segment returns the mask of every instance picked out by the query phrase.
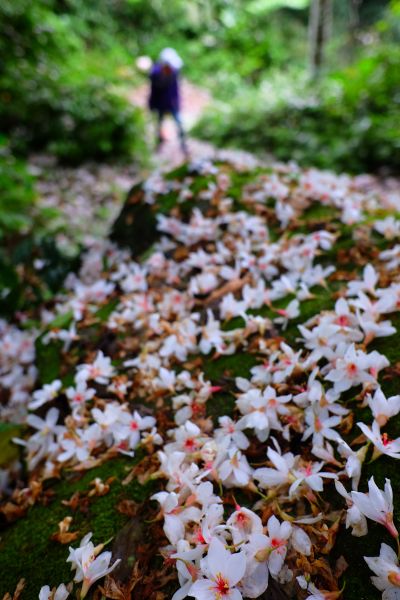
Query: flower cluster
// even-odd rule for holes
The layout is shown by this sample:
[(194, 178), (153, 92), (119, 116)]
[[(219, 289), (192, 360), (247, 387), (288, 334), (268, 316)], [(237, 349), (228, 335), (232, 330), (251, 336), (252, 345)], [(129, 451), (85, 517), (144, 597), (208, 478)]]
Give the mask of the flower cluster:
[[(258, 598), (271, 585), (291, 586), (292, 593), (309, 594), (308, 598), (333, 598), (341, 595), (338, 584), (327, 595), (306, 565), (328, 543), (338, 514), (327, 511), (322, 496), (328, 487), (342, 505), (345, 523), (357, 537), (367, 534), (369, 518), (383, 525), (397, 541), (398, 535), (393, 518), (392, 488), (388, 479), (383, 490), (370, 478), (367, 494), (359, 490), (364, 460), (373, 445), (373, 458), (383, 455), (400, 458), (400, 439), (391, 439), (386, 429), (390, 420), (400, 412), (400, 396), (385, 396), (381, 374), (390, 364), (386, 356), (369, 345), (396, 333), (394, 315), (400, 308), (400, 283), (381, 274), (396, 267), (396, 247), (384, 250), (374, 266), (365, 260), (356, 278), (341, 273), (332, 256), (343, 229), (357, 231), (356, 224), (382, 206), (393, 209), (395, 199), (365, 192), (365, 181), (310, 170), (296, 172), (283, 165), (249, 185), (239, 202), (229, 196), (230, 178), (223, 168), (206, 163), (202, 172), (213, 177), (198, 196), (207, 209), (194, 208), (189, 215), (159, 213), (157, 220), (160, 237), (149, 256), (139, 261), (108, 243), (92, 247), (85, 256), (79, 275), (68, 277), (65, 293), (43, 317), (45, 328), (42, 344), (63, 343), (65, 355), (85, 339), (85, 329), (97, 322), (100, 307), (109, 307), (103, 325), (118, 350), (118, 361), (99, 349), (75, 362), (67, 385), (61, 376), (22, 398), (30, 435), (16, 441), (25, 446), (29, 468), (44, 479), (58, 473), (63, 466), (91, 465), (120, 453), (131, 456), (139, 444), (152, 450), (158, 445), (157, 464), (149, 475), (163, 487), (151, 497), (156, 501), (166, 540), (160, 549), (168, 564), (175, 564), (180, 586), (172, 598), (179, 600), (189, 595), (200, 600)], [(109, 572), (111, 555), (99, 555), (87, 537), (68, 559), (76, 570), (75, 582), (83, 582), (82, 598), (93, 581)], [(193, 196), (191, 175), (178, 182), (153, 177), (144, 185), (145, 202), (153, 206), (159, 197), (176, 192), (179, 206)], [(365, 558), (376, 575), (373, 582), (390, 598), (389, 590), (399, 585), (398, 564), (389, 547), (383, 544), (380, 558)], [(285, 228), (293, 228), (316, 203), (335, 212), (335, 227), (323, 228), (319, 223), (306, 231), (277, 236)], [(3, 383), (14, 369), (30, 370), (34, 357), (31, 343), (26, 359), (15, 348), (4, 362)], [(376, 218), (366, 225), (389, 244), (398, 236), (398, 222)], [(368, 408), (369, 422), (358, 422), (356, 440), (346, 437), (352, 428), (352, 403)], [(214, 377), (212, 366), (220, 361), (229, 366), (244, 356), (252, 359), (232, 377), (233, 367)], [(322, 310), (314, 301), (317, 293), (330, 296)], [(62, 315), (67, 323), (62, 329), (51, 325)], [(157, 420), (155, 407), (171, 418)], [(15, 411), (18, 403), (12, 396), (8, 410)], [(218, 409), (228, 397), (230, 409)], [(16, 393), (12, 376), (8, 387)], [(141, 404), (153, 409), (143, 412)]]

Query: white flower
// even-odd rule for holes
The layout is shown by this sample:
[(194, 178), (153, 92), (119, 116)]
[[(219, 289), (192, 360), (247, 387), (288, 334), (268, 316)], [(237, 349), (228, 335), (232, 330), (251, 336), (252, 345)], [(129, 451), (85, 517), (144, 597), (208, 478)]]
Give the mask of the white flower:
[(341, 423), (341, 416), (330, 416), (327, 408), (321, 408), (319, 404), (316, 404), (307, 408), (305, 412), (305, 420), (308, 426), (304, 432), (302, 439), (307, 440), (312, 435), (313, 446), (318, 447), (323, 446), (324, 438), (338, 442), (341, 440), (341, 436), (336, 430), (332, 429)]
[(246, 558), (243, 552), (232, 554), (225, 548), (223, 543), (217, 538), (213, 538), (210, 544), (206, 560), (209, 574), (209, 578), (199, 579), (192, 585), (189, 591), (189, 595), (199, 600), (242, 600), (242, 595), (236, 586), (244, 576), (246, 568)]
[(339, 481), (335, 479), (335, 487), (338, 492), (346, 501), (348, 508), (346, 515), (346, 528), (352, 527), (352, 535), (359, 537), (366, 535), (368, 531), (367, 523), (365, 515), (361, 513), (357, 506), (354, 503), (350, 494), (346, 490), (343, 484)]
[(91, 541), (92, 533), (88, 533), (82, 540), (79, 548), (75, 549), (70, 546), (67, 562), (71, 562), (71, 568), (76, 570), (74, 578), (74, 582), (83, 582), (80, 596), (82, 600), (86, 595), (89, 589), (94, 582), (108, 574), (122, 561), (118, 559), (109, 567), (112, 556), (112, 552), (104, 552), (99, 554), (103, 547), (103, 543), (95, 547)]
[(369, 264), (364, 268), (363, 275), (363, 280), (359, 281), (349, 281), (348, 286), (347, 296), (357, 296), (359, 291), (366, 291), (373, 295), (376, 293), (375, 287), (378, 281), (378, 276), (373, 266)]
[(300, 527), (293, 526), (290, 540), (293, 547), (297, 552), (306, 556), (309, 556), (311, 553), (312, 544), (310, 539), (306, 532)]
[(386, 239), (390, 240), (400, 235), (400, 221), (396, 220), (393, 216), (389, 216), (384, 219), (375, 221), (373, 226), (376, 231), (383, 235)]
[(240, 450), (244, 450), (249, 447), (250, 443), (247, 437), (242, 430), (242, 426), (237, 422), (233, 421), (229, 416), (223, 416), (218, 419), (221, 429), (215, 430), (215, 438), (216, 440), (229, 438), (230, 443), (232, 441)]
[(185, 530), (185, 523), (189, 521), (198, 521), (201, 516), (200, 510), (195, 507), (186, 508), (179, 505), (179, 498), (175, 492), (159, 492), (150, 497), (155, 500), (156, 500), (160, 503), (164, 518), (164, 531), (167, 537), (172, 544), (176, 545), (179, 540), (184, 538)]
[(385, 480), (385, 486), (383, 491), (378, 488), (374, 481), (372, 476), (368, 483), (368, 493), (363, 493), (355, 491), (350, 492), (352, 500), (359, 510), (363, 514), (368, 518), (385, 526), (389, 532), (393, 537), (397, 538), (399, 534), (393, 522), (393, 494), (389, 478)]
[(57, 455), (57, 460), (60, 462), (65, 462), (71, 459), (76, 458), (77, 462), (82, 462), (88, 459), (90, 454), (88, 446), (85, 442), (83, 438), (83, 433), (81, 430), (77, 430), (73, 435), (67, 434), (59, 440), (60, 446), (63, 451)]
[(45, 384), (40, 390), (36, 390), (33, 394), (34, 400), (29, 403), (29, 409), (34, 410), (57, 397), (60, 390), (62, 386), (62, 382), (58, 379), (49, 384)]
[(250, 535), (256, 533), (262, 533), (263, 529), (262, 522), (259, 516), (252, 511), (244, 507), (236, 506), (234, 511), (227, 521), (226, 525), (231, 528), (233, 541), (235, 545), (247, 540)]
[(87, 387), (86, 381), (82, 381), (79, 383), (77, 383), (76, 387), (69, 387), (66, 391), (66, 395), (70, 402), (73, 408), (82, 406), (87, 401), (92, 399), (95, 393), (95, 389)]
[(340, 455), (346, 459), (345, 471), (348, 477), (352, 479), (352, 486), (353, 490), (356, 490), (360, 481), (362, 464), (365, 459), (366, 453), (367, 453), (368, 445), (362, 446), (357, 452), (353, 451), (350, 447), (344, 440), (340, 440), (337, 449)]
[(82, 364), (77, 366), (78, 372), (75, 379), (77, 383), (89, 380), (93, 380), (101, 384), (107, 384), (109, 380), (114, 374), (114, 369), (111, 363), (111, 358), (104, 356), (103, 351), (99, 351), (93, 363), (91, 364)]
[(381, 434), (380, 428), (378, 422), (374, 421), (372, 425), (372, 429), (369, 429), (368, 426), (361, 422), (356, 423), (366, 437), (372, 441), (375, 447), (375, 451), (377, 455), (384, 454), (392, 457), (393, 458), (400, 458), (400, 437), (392, 441), (386, 433)]
[(268, 568), (272, 576), (277, 576), (281, 570), (286, 556), (288, 541), (292, 531), (292, 525), (287, 521), (283, 521), (281, 524), (273, 514), (269, 519), (267, 524), (270, 550), (268, 565)]
[(400, 395), (394, 396), (387, 398), (385, 396), (379, 387), (375, 392), (374, 396), (368, 395), (368, 403), (371, 409), (373, 415), (380, 427), (384, 426), (388, 420), (390, 418), (396, 415), (400, 412)]
[(64, 600), (68, 597), (69, 593), (64, 583), (61, 583), (58, 587), (51, 590), (48, 585), (44, 586), (40, 589), (39, 596), (39, 600)]
[(262, 487), (267, 488), (283, 485), (291, 482), (291, 476), (290, 472), (293, 467), (296, 459), (292, 453), (281, 454), (271, 448), (268, 448), (267, 453), (269, 459), (273, 464), (275, 468), (271, 468), (267, 467), (254, 470), (254, 478), (259, 481)]
[(141, 417), (141, 416), (136, 410), (132, 415), (126, 412), (122, 413), (116, 426), (113, 432), (114, 437), (117, 442), (121, 442), (123, 441), (127, 443), (130, 449), (135, 449), (139, 444), (141, 437), (141, 431), (152, 428), (156, 422), (155, 418), (150, 416)]
[(289, 303), (285, 309), (279, 309), (276, 311), (280, 316), (274, 319), (274, 323), (281, 324), (283, 331), (287, 327), (289, 320), (297, 318), (300, 314), (300, 304), (297, 298)]
[(398, 559), (396, 554), (392, 548), (383, 542), (381, 545), (379, 557), (364, 557), (370, 569), (374, 572), (376, 576), (371, 577), (372, 582), (379, 590), (383, 592), (382, 596), (382, 600), (399, 600), (400, 596), (400, 569)]
[(241, 487), (245, 486), (249, 483), (252, 470), (245, 457), (238, 448), (233, 447), (228, 450), (228, 457), (219, 467), (218, 472), (221, 479), (225, 486), (231, 487), (236, 486)]
[[(337, 358), (335, 368), (331, 369), (325, 377), (326, 380), (334, 382), (334, 391), (339, 393), (347, 390), (354, 386), (365, 383), (374, 383), (377, 379), (369, 372), (370, 366), (367, 354), (360, 350), (356, 350), (354, 344), (351, 344), (344, 354), (343, 358)], [(389, 362), (384, 358), (382, 366), (388, 366)]]
[(293, 496), (299, 486), (304, 483), (313, 490), (319, 492), (323, 490), (323, 478), (328, 478), (335, 479), (338, 475), (328, 472), (322, 472), (323, 462), (318, 463), (314, 462), (309, 462), (300, 468), (293, 469), (292, 473), (295, 480), (290, 487), (289, 492), (289, 496)]

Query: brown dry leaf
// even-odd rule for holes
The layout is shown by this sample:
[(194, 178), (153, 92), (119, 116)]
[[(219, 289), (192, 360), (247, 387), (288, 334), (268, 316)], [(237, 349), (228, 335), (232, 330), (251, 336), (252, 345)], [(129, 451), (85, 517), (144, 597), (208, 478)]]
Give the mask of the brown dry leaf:
[(349, 433), (353, 429), (354, 423), (354, 414), (350, 412), (346, 417), (342, 417), (342, 422), (341, 420), (340, 428), (341, 432), (345, 435)]
[(63, 520), (58, 523), (59, 531), (51, 535), (50, 539), (57, 542), (62, 544), (66, 544), (70, 543), (75, 540), (79, 537), (80, 533), (79, 531), (73, 532), (69, 532), (70, 527), (73, 519), (71, 516), (66, 516)]
[(104, 596), (113, 600), (131, 600), (132, 596), (132, 591), (135, 586), (141, 577), (131, 578), (129, 582), (125, 584), (118, 582), (113, 578), (111, 576), (107, 576), (105, 580), (104, 587), (99, 588)]
[(321, 552), (324, 554), (329, 554), (331, 551), (335, 543), (340, 524), (340, 519), (338, 519), (338, 520), (334, 522), (332, 526), (327, 530), (327, 542), (323, 548), (321, 548)]
[(173, 257), (174, 260), (178, 262), (182, 261), (188, 258), (189, 254), (189, 251), (187, 247), (183, 246), (179, 246), (174, 252)]
[(5, 517), (8, 522), (12, 522), (19, 518), (21, 518), (25, 513), (27, 509), (24, 507), (18, 506), (12, 502), (8, 501), (4, 505), (0, 507), (0, 511)]
[(233, 293), (237, 292), (243, 288), (245, 284), (250, 282), (250, 277), (247, 275), (241, 279), (236, 279), (227, 283), (210, 294), (205, 300), (198, 302), (199, 304), (203, 304), (207, 305), (219, 299), (229, 293)]
[[(96, 478), (89, 484), (94, 487), (89, 491), (88, 495), (89, 497), (96, 496), (102, 496), (106, 495), (109, 491), (110, 490), (110, 486), (108, 482), (103, 482), (100, 478)], [(116, 478), (110, 478), (109, 479), (113, 480)]]
[(327, 560), (321, 558), (316, 560), (312, 562), (313, 575), (317, 575), (324, 583), (324, 585), (331, 589), (333, 591), (337, 592), (339, 589), (338, 583), (336, 578), (332, 572), (331, 568)]
[(22, 577), (18, 582), (15, 590), (12, 597), (10, 593), (8, 593), (8, 592), (4, 595), (2, 600), (19, 600), (20, 597), (23, 590), (25, 586), (26, 580)]
[(77, 510), (80, 504), (81, 500), (81, 493), (77, 490), (71, 497), (69, 500), (62, 500), (61, 503), (65, 506), (70, 507), (73, 511)]

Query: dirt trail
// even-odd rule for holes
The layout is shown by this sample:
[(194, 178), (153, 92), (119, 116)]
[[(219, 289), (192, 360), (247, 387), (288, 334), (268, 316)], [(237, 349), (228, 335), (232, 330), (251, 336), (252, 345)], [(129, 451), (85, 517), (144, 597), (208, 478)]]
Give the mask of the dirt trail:
[[(181, 114), (185, 130), (188, 131), (199, 119), (212, 102), (212, 96), (207, 90), (195, 85), (184, 79), (181, 84)], [(166, 139), (158, 151), (154, 151), (151, 162), (154, 169), (166, 169), (173, 168), (182, 163), (184, 159), (180, 146), (175, 125), (172, 118), (168, 117), (165, 121), (163, 132)], [(188, 142), (189, 156), (192, 161), (220, 158), (253, 165), (257, 162), (253, 155), (243, 151), (233, 150), (219, 150), (213, 144), (188, 136)], [(136, 106), (146, 109), (149, 90), (148, 86), (144, 85), (131, 91), (128, 95), (129, 100)], [(149, 124), (149, 140), (155, 140), (155, 121)]]
[[(66, 249), (73, 247), (91, 237), (101, 238), (106, 236), (110, 226), (118, 214), (127, 192), (130, 187), (156, 170), (169, 170), (181, 164), (185, 159), (181, 150), (174, 122), (169, 118), (165, 120), (164, 131), (166, 140), (158, 151), (154, 150), (149, 167), (139, 171), (136, 162), (127, 165), (87, 163), (77, 168), (61, 166), (56, 163), (55, 157), (47, 155), (30, 156), (30, 170), (36, 175), (39, 203), (45, 207), (59, 210), (59, 217), (54, 224), (58, 244)], [(256, 166), (259, 162), (252, 154), (236, 150), (219, 150), (212, 144), (188, 136), (189, 160), (215, 159), (228, 160), (240, 165)], [(195, 124), (212, 101), (212, 97), (208, 91), (183, 79), (182, 86), (182, 118), (186, 132)], [(129, 92), (127, 98), (135, 105), (147, 110), (148, 85), (144, 85)], [(155, 141), (155, 122), (150, 117), (148, 128), (148, 138), (150, 142)]]

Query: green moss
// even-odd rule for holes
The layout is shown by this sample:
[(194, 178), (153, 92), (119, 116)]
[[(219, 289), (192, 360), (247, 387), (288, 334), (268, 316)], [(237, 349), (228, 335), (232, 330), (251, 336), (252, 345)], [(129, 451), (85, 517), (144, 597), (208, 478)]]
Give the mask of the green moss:
[(215, 426), (218, 424), (218, 417), (225, 415), (232, 417), (234, 412), (235, 404), (235, 399), (232, 394), (224, 393), (219, 393), (213, 395), (207, 402), (206, 406), (207, 410), (207, 416), (213, 417), (212, 418)]
[[(71, 473), (65, 473), (64, 479), (51, 486), (54, 496), (48, 506), (35, 505), (28, 512), (26, 516), (9, 526), (2, 536), (0, 543), (0, 559), (2, 575), (0, 579), (0, 596), (13, 591), (20, 577), (26, 578), (26, 587), (23, 594), (23, 600), (36, 599), (41, 586), (48, 584), (52, 586), (71, 580), (70, 566), (65, 562), (68, 556), (68, 545), (63, 545), (50, 539), (51, 535), (58, 531), (58, 523), (66, 516), (73, 516), (71, 531), (79, 530), (80, 536), (71, 545), (75, 547), (79, 545), (80, 538), (92, 530), (94, 544), (103, 542), (116, 535), (128, 518), (116, 510), (117, 503), (125, 498), (140, 502), (144, 501), (152, 492), (153, 484), (140, 485), (136, 480), (125, 486), (122, 485), (122, 480), (140, 457), (138, 452), (138, 457), (133, 460), (125, 457), (117, 457), (96, 468), (86, 472), (81, 476)], [(87, 491), (90, 487), (90, 482), (98, 476), (104, 481), (113, 475), (116, 479), (111, 485), (109, 493), (100, 497), (93, 497), (90, 502), (87, 514), (78, 510), (74, 512), (68, 507), (61, 504), (61, 500), (67, 500), (77, 491)]]
[(235, 377), (249, 377), (250, 369), (258, 363), (257, 358), (253, 355), (247, 354), (243, 352), (238, 352), (233, 355), (225, 355), (214, 360), (210, 359), (206, 359), (203, 364), (203, 369), (207, 379), (211, 380), (216, 385), (222, 385), (222, 388), (228, 382), (232, 382)]
[(19, 457), (21, 447), (12, 442), (13, 437), (21, 437), (24, 427), (20, 425), (9, 423), (0, 423), (0, 467), (6, 467)]
[(312, 205), (303, 212), (300, 218), (300, 222), (305, 222), (321, 220), (337, 220), (340, 214), (338, 209), (334, 207), (325, 205), (315, 201)]
[[(396, 551), (396, 542), (383, 526), (368, 520), (368, 536), (359, 538), (351, 535), (350, 530), (346, 531), (343, 526), (339, 533), (332, 557), (334, 560), (343, 554), (349, 566), (341, 580), (346, 584), (344, 596), (347, 600), (377, 600), (381, 598), (381, 594), (373, 585), (370, 578), (373, 574), (369, 569), (363, 557), (368, 556), (379, 556), (381, 543), (386, 543)], [(371, 463), (364, 464), (360, 490), (365, 492), (367, 488), (367, 482), (372, 475), (379, 487), (383, 488), (386, 476), (391, 480), (394, 496), (394, 520), (398, 527), (400, 523), (400, 505), (395, 499), (399, 497), (400, 489), (400, 475), (397, 462), (389, 457), (382, 457)]]
[(38, 378), (41, 385), (49, 383), (59, 378), (61, 369), (61, 354), (63, 343), (58, 340), (53, 340), (46, 344), (43, 343), (43, 334), (35, 341), (36, 359), (36, 366), (38, 370)]

